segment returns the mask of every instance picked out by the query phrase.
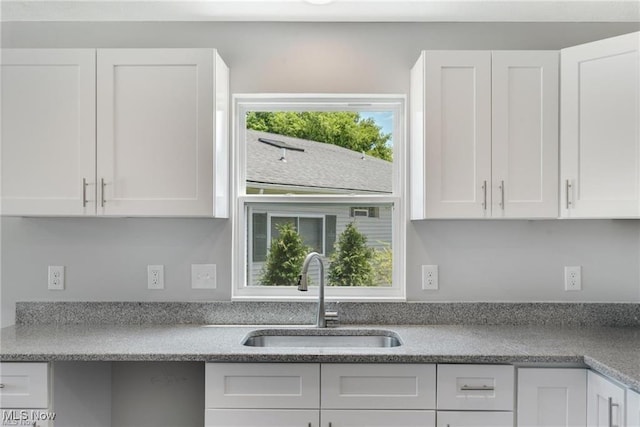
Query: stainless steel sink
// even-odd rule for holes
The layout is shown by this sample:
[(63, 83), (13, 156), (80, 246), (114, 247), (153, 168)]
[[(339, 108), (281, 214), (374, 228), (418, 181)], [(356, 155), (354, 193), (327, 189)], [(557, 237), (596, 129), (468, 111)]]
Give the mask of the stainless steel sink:
[(402, 345), (400, 338), (395, 332), (380, 330), (366, 330), (296, 329), (283, 330), (272, 329), (270, 330), (259, 330), (251, 332), (243, 341), (243, 345), (255, 347), (307, 347), (320, 348), (324, 347), (343, 348), (382, 348), (397, 347)]

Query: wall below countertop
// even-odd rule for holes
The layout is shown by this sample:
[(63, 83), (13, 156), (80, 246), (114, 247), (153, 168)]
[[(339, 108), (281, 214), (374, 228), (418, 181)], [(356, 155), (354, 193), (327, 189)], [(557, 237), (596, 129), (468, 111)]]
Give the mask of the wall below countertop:
[[(231, 70), (231, 93), (284, 92), (409, 93), (409, 70), (422, 49), (555, 49), (639, 30), (640, 24), (482, 23), (159, 23), (2, 23), (2, 47), (216, 47)], [(14, 323), (15, 301), (175, 301), (230, 300), (231, 291), (231, 221), (216, 219), (1, 218), (1, 289), (2, 327)], [(640, 220), (461, 221), (407, 221), (407, 297), (413, 301), (567, 301), (640, 302)], [(215, 290), (191, 290), (189, 265), (193, 263), (217, 263), (219, 287)], [(563, 269), (564, 265), (583, 265), (583, 292), (563, 292)], [(439, 264), (440, 290), (434, 293), (420, 290), (420, 264)], [(46, 291), (47, 265), (66, 265), (66, 291)], [(165, 291), (146, 290), (146, 264), (165, 264)]]

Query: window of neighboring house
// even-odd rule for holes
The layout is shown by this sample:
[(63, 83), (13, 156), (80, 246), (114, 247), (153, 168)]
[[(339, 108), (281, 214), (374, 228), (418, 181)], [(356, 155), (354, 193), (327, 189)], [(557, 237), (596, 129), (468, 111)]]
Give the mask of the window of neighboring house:
[(251, 255), (249, 259), (253, 262), (265, 262), (270, 241), (280, 238), (279, 226), (289, 222), (297, 230), (301, 237), (302, 243), (313, 251), (329, 256), (333, 253), (336, 235), (336, 215), (314, 215), (296, 216), (289, 214), (263, 212), (253, 209), (250, 215), (251, 227)]
[[(320, 254), (325, 264), (326, 293), (328, 298), (349, 299), (395, 299), (404, 297), (404, 275), (403, 254), (404, 218), (402, 169), (404, 165), (404, 97), (389, 95), (378, 96), (288, 95), (242, 95), (234, 97), (235, 118), (235, 191), (237, 203), (234, 218), (234, 298), (309, 298), (308, 294), (298, 292), (294, 285), (301, 266), (301, 255), (313, 250)], [(311, 283), (319, 284), (319, 269), (314, 261), (310, 270)]]

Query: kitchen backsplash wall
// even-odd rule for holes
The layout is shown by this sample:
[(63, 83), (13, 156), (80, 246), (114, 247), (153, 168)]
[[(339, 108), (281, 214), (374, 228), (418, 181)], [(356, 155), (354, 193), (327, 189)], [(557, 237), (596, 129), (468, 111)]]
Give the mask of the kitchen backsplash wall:
[[(576, 24), (426, 23), (368, 24), (346, 23), (2, 23), (2, 47), (216, 47), (231, 70), (231, 93), (287, 92), (409, 93), (409, 70), (422, 49), (555, 49), (639, 30), (640, 25), (631, 23)], [(1, 218), (1, 288), (2, 326), (14, 323), (15, 301), (176, 301), (229, 300), (231, 292), (231, 221), (215, 219), (117, 219)], [(407, 296), (410, 301), (564, 301), (640, 302), (640, 220), (460, 221), (410, 221), (407, 226)], [(217, 290), (191, 290), (189, 265), (193, 263), (216, 263), (219, 269)], [(420, 264), (439, 264), (440, 290), (436, 292), (421, 291)], [(583, 291), (567, 293), (563, 289), (563, 269), (564, 265), (582, 265)], [(150, 291), (146, 289), (146, 264), (165, 264), (165, 291)], [(47, 265), (66, 265), (66, 290), (46, 291)]]

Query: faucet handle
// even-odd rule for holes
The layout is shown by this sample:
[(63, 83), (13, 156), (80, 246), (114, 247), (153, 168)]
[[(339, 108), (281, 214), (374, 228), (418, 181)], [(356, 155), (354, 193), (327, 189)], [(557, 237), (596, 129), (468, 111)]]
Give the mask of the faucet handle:
[(325, 321), (327, 326), (338, 326), (339, 322), (339, 316), (337, 311), (325, 311)]

